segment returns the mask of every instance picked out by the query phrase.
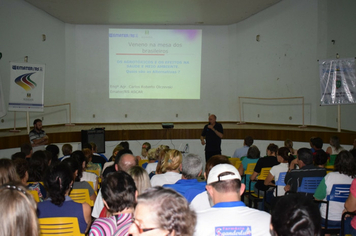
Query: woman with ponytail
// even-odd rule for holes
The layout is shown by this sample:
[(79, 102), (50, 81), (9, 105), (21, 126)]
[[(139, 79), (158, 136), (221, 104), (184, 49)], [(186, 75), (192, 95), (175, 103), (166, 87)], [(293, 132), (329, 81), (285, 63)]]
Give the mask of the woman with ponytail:
[(44, 180), (44, 185), (48, 191), (49, 197), (48, 199), (38, 204), (38, 218), (59, 217), (74, 217), (78, 218), (79, 226), (81, 233), (85, 233), (90, 225), (91, 217), (91, 210), (90, 206), (86, 203), (76, 203), (68, 196), (73, 184), (73, 174), (67, 164), (61, 163), (47, 170)]

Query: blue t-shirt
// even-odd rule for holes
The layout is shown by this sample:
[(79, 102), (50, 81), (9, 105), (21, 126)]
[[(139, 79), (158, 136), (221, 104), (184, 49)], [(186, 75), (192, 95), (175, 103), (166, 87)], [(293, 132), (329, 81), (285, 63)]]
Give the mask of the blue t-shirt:
[(189, 204), (195, 197), (195, 196), (205, 191), (206, 182), (200, 182), (196, 179), (180, 179), (174, 184), (166, 184), (162, 186), (164, 187), (173, 189), (185, 197)]

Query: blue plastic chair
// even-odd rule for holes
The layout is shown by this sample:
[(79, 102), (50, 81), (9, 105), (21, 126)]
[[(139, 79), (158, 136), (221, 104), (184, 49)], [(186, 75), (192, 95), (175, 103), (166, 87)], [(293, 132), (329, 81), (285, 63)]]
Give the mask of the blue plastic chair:
[(328, 227), (328, 220), (329, 206), (329, 202), (332, 201), (338, 202), (345, 203), (350, 193), (350, 184), (334, 184), (330, 193), (331, 194), (326, 197), (327, 201), (320, 201), (321, 203), (325, 203), (326, 205), (326, 210), (325, 225), (322, 225), (322, 233), (325, 234), (336, 234), (340, 232), (341, 227)]
[(307, 193), (314, 194), (321, 181), (324, 177), (303, 177), (302, 182), (300, 188), (299, 186), (297, 192)]
[(278, 196), (278, 186), (286, 186), (285, 181), (285, 177), (287, 172), (281, 172), (279, 175), (279, 177), (277, 181), (275, 182), (276, 188), (276, 196)]

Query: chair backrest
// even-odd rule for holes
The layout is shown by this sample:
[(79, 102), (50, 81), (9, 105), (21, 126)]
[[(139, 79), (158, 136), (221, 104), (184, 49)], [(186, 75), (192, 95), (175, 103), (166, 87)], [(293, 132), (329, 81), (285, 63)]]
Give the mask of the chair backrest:
[(141, 166), (141, 168), (144, 163), (148, 163), (148, 160), (139, 160), (139, 166)]
[(80, 233), (80, 230), (78, 220), (76, 217), (55, 217), (51, 218), (41, 218), (39, 219), (40, 231), (40, 236), (46, 236), (59, 235), (64, 236), (81, 235), (85, 235)]
[(319, 185), (321, 181), (324, 177), (304, 177), (302, 180), (301, 186), (299, 187), (298, 188), (298, 192), (309, 193), (315, 193), (315, 191)]
[(72, 189), (70, 192), (69, 197), (75, 202), (82, 203), (86, 202), (87, 203), (91, 206), (93, 206), (94, 205), (92, 200), (90, 200), (89, 191), (88, 189)]
[(239, 169), (239, 168), (242, 163), (241, 161), (236, 161), (235, 165), (234, 165), (237, 170)]
[(327, 166), (333, 165), (331, 166), (333, 166), (335, 162), (335, 160), (337, 156), (337, 154), (332, 154), (334, 155), (330, 155), (330, 158), (328, 164), (327, 162)]
[(269, 174), (271, 169), (271, 167), (266, 168), (268, 167), (264, 168), (262, 168), (260, 173), (258, 177), (258, 180), (265, 180)]
[(280, 172), (278, 179), (275, 183), (276, 186), (286, 186), (285, 181), (285, 177), (287, 172)]
[(329, 201), (346, 202), (347, 199), (350, 193), (350, 184), (334, 184), (330, 193), (331, 194), (327, 196), (327, 200)]
[(240, 161), (240, 158), (229, 158), (229, 160), (231, 163), (231, 164), (235, 166), (235, 163), (238, 161)]
[(40, 201), (39, 198), (38, 192), (35, 190), (28, 190), (28, 191), (33, 197), (36, 202), (39, 202)]
[(90, 172), (96, 174), (99, 178), (100, 175), (99, 170), (85, 170), (86, 172)]
[(254, 171), (254, 169), (256, 165), (256, 163), (251, 163), (249, 164), (248, 164), (244, 174), (247, 175), (252, 175)]

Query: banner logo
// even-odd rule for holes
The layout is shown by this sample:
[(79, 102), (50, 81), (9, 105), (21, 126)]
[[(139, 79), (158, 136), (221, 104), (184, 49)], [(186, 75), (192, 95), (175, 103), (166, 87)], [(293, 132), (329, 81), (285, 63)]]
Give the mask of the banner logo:
[(30, 79), (30, 76), (36, 72), (32, 72), (34, 73), (30, 73), (21, 75), (14, 80), (17, 85), (18, 85), (27, 91), (29, 91), (35, 88), (38, 85), (35, 82)]

